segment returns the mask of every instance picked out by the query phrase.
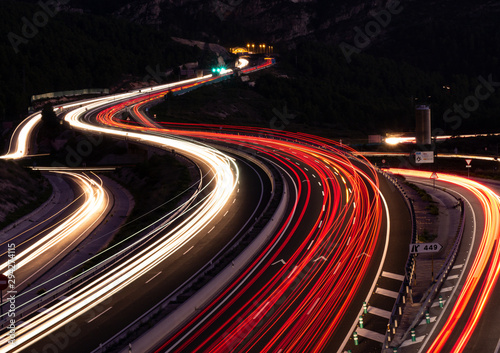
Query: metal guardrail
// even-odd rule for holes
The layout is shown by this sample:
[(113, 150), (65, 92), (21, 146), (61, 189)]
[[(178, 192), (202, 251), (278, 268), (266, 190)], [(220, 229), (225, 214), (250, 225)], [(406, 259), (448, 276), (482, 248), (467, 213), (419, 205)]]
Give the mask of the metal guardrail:
[[(411, 329), (417, 326), (423, 318), (428, 310), (452, 267), (459, 249), (463, 235), (465, 222), (464, 211), (464, 202), (460, 200), (461, 211), (460, 220), (460, 226), (457, 231), (457, 235), (455, 243), (452, 249), (440, 271), (436, 277), (436, 283), (428, 289), (424, 295), (425, 300), (421, 300), (422, 306), (409, 328), (405, 332), (399, 342), (404, 342), (411, 333)], [(390, 317), (382, 351), (391, 347), (396, 347), (399, 345), (391, 345), (396, 334), (396, 330), (403, 315), (407, 295), (411, 295), (411, 282), (415, 269), (415, 254), (409, 254), (406, 266), (405, 277), (399, 292)], [(393, 183), (400, 192), (404, 198), (412, 218), (412, 244), (416, 242), (417, 229), (416, 226), (416, 219), (412, 201), (409, 198), (406, 193), (393, 176), (383, 173), (386, 178)]]
[[(31, 314), (38, 309), (44, 306), (47, 306), (56, 301), (63, 293), (75, 289), (89, 281), (97, 275), (103, 272), (135, 250), (134, 246), (130, 245), (125, 248), (120, 250), (91, 269), (75, 276), (70, 280), (58, 285), (46, 292), (28, 300), (17, 308), (16, 314), (20, 319)], [(170, 217), (161, 224), (158, 228), (174, 219), (192, 204), (196, 197), (202, 185), (202, 179), (200, 179), (196, 189), (183, 204), (180, 208), (175, 211)], [(0, 328), (6, 327), (9, 323), (9, 319), (6, 311), (4, 309), (4, 314), (0, 315)], [(30, 290), (38, 289), (42, 284)], [(1, 305), (7, 305), (9, 302), (5, 302)], [(146, 234), (156, 231), (153, 229)], [(184, 157), (194, 165), (195, 163)], [(97, 253), (94, 257), (100, 256)]]
[[(283, 201), (283, 195), (275, 190), (277, 184), (282, 186), (282, 181), (278, 182), (274, 179), (279, 175), (280, 180), (283, 180), (283, 176), (276, 170), (277, 175), (275, 175), (269, 170), (269, 166), (265, 166), (265, 171), (268, 176), (272, 174), (272, 183), (273, 187), (272, 196), (253, 226), (248, 229), (235, 243), (225, 246), (215, 257), (218, 259), (212, 261), (201, 268), (173, 292), (166, 297), (119, 332), (95, 349), (91, 353), (113, 352), (117, 349), (121, 349), (120, 345), (125, 339), (130, 340), (130, 336), (132, 332), (138, 332), (141, 327), (150, 323), (153, 318), (158, 316), (166, 307), (177, 300), (183, 293), (188, 292), (199, 279), (205, 276), (208, 272), (216, 267), (219, 262), (223, 261), (226, 254), (231, 253), (245, 240), (250, 233), (257, 229), (254, 225), (261, 221), (266, 214), (275, 197), (281, 196)], [(257, 159), (247, 156), (253, 163)], [(264, 166), (263, 162), (257, 161), (259, 166)], [(238, 154), (243, 155), (240, 151)]]
[(96, 88), (98, 89), (89, 89), (75, 90), (63, 91), (44, 93), (46, 94), (32, 95), (31, 98), (31, 102), (43, 99), (46, 99), (62, 97), (69, 97), (85, 95), (94, 94), (98, 94), (102, 95), (105, 94), (109, 94), (109, 89)]
[(420, 310), (410, 326), (402, 337), (401, 341), (404, 342), (411, 332), (412, 328), (416, 327), (423, 318), (425, 314), (429, 309), (437, 294), (441, 288), (447, 276), (453, 265), (459, 250), (463, 236), (465, 227), (465, 206), (463, 200), (459, 200), (461, 208), (460, 222), (460, 226), (457, 232), (457, 238), (451, 252), (448, 256), (444, 265), (436, 277), (436, 283), (428, 289), (424, 295), (425, 300), (422, 301), (422, 306)]
[[(404, 307), (406, 303), (406, 296), (411, 293), (411, 288), (410, 284), (415, 270), (415, 255), (410, 253), (407, 260), (405, 268), (405, 277), (401, 286), (389, 320), (388, 326), (383, 345), (384, 349), (388, 348), (395, 335), (398, 325), (403, 315)], [(396, 178), (382, 171), (382, 173), (396, 188), (400, 193), (405, 201), (411, 217), (411, 242), (412, 244), (416, 243), (417, 233), (417, 229), (416, 218), (413, 203), (399, 183)]]

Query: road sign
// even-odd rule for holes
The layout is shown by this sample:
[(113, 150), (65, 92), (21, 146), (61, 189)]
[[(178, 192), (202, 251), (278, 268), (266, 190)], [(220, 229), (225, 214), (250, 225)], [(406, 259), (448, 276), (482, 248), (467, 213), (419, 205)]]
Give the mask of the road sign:
[(415, 152), (415, 161), (417, 164), (430, 163), (434, 163), (434, 152), (432, 151), (418, 151), (420, 152)]
[(438, 176), (436, 172), (433, 172), (430, 177), (432, 179), (438, 179)]
[(419, 244), (410, 244), (410, 253), (431, 253), (438, 252), (442, 249), (442, 245), (438, 243), (423, 243)]
[(0, 274), (0, 290), (4, 290), (8, 288), (8, 277), (2, 274)]
[(465, 160), (468, 166), (469, 165), (470, 165), (472, 160), (473, 159), (465, 159)]

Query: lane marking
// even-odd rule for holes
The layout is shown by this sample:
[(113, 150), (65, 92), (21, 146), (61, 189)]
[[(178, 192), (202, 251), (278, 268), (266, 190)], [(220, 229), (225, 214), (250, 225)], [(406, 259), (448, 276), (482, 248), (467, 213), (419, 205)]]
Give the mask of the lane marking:
[[(379, 267), (373, 281), (369, 291), (365, 299), (366, 302), (368, 302), (377, 284), (377, 280), (380, 275), (387, 256), (390, 237), (391, 230), (390, 215), (388, 204), (379, 187), (374, 184), (369, 178), (368, 180), (380, 196), (383, 203), (386, 217), (387, 221), (387, 225), (385, 237), (385, 241), (383, 253), (381, 258), (379, 262)], [(351, 334), (356, 328), (358, 324), (357, 318), (352, 324), (348, 334), (346, 335), (337, 352), (338, 353), (343, 352), (348, 342), (351, 338)], [(363, 310), (361, 306), (357, 316), (362, 315)], [(381, 343), (385, 342), (385, 332), (383, 333)]]
[(88, 321), (86, 322), (89, 323), (90, 323), (105, 313), (111, 309), (113, 308), (111, 307), (108, 308), (99, 314), (95, 316), (95, 317)]
[(402, 343), (401, 347), (409, 346), (415, 344), (421, 343), (424, 340), (425, 336), (418, 336), (420, 337), (416, 337), (416, 341), (407, 340)]
[(459, 264), (454, 266), (453, 265), (452, 269), (459, 269), (463, 267), (465, 265), (463, 264)]
[(314, 240), (312, 240), (309, 245), (307, 249), (308, 250), (309, 250), (314, 242)]
[(287, 278), (288, 279), (289, 279), (298, 267), (299, 266), (295, 266)]
[(319, 229), (321, 226), (323, 221), (321, 220), (318, 227)]
[(378, 294), (389, 297), (396, 299), (397, 298), (399, 293), (394, 291), (383, 289), (381, 288), (377, 288), (375, 292), (377, 294)]
[(228, 213), (229, 211), (227, 210), (223, 216), (224, 218)]
[(236, 199), (234, 199), (233, 201), (233, 205), (235, 203)]
[(382, 343), (385, 341), (385, 335), (369, 330), (363, 328), (359, 328), (355, 331), (359, 334), (357, 335), (376, 341)]
[(272, 263), (271, 267), (272, 266), (276, 264), (281, 263), (284, 265), (286, 265), (286, 262), (282, 259), (273, 263)]
[(341, 265), (341, 261), (340, 263), (338, 263), (333, 274), (335, 275), (337, 271), (338, 270), (340, 265)]
[(459, 277), (459, 275), (453, 275), (451, 276), (450, 276), (446, 279), (451, 280), (458, 279)]
[(381, 317), (388, 319), (390, 318), (392, 313), (386, 310), (381, 309), (373, 307), (370, 306), (368, 309), (368, 313)]
[(382, 272), (382, 277), (384, 277), (400, 281), (404, 281), (404, 276), (402, 275), (397, 274), (385, 271)]
[(317, 298), (313, 305), (311, 307), (308, 311), (306, 315), (310, 315), (311, 312), (317, 304), (319, 302), (320, 298)]
[(215, 227), (214, 225), (208, 232), (207, 234), (209, 234)]
[(184, 255), (190, 251), (194, 246), (192, 246), (187, 250), (182, 254)]
[(452, 291), (454, 288), (454, 286), (449, 287), (443, 288), (442, 288), (440, 292), (440, 293), (444, 293)]
[[(432, 307), (438, 307), (439, 305), (439, 301), (435, 301), (437, 302), (433, 302), (431, 306)], [(443, 299), (443, 304), (446, 303), (446, 300)]]
[(320, 256), (320, 257), (314, 260), (313, 262), (316, 262), (320, 260), (327, 261), (327, 258), (323, 257), (325, 256)]
[(270, 303), (269, 300), (259, 311), (253, 318), (254, 321), (265, 309)]
[[(431, 323), (435, 322), (437, 318), (436, 316), (432, 316), (431, 318), (430, 316), (430, 323)], [(419, 323), (419, 327), (421, 325), (427, 325), (426, 320), (425, 322), (425, 318)]]
[(494, 353), (498, 353), (500, 350), (500, 338), (495, 349)]
[(163, 272), (161, 271), (159, 272), (148, 280), (148, 281), (145, 282), (146, 284), (153, 280), (155, 278)]

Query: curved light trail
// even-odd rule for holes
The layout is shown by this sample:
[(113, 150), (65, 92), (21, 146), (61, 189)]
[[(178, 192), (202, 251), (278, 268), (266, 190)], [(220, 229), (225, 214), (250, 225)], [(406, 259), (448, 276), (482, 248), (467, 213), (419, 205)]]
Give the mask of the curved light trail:
[[(6, 352), (24, 348), (57, 329), (125, 287), (174, 253), (194, 237), (200, 235), (226, 204), (238, 181), (238, 169), (234, 160), (217, 150), (204, 144), (196, 143), (192, 139), (228, 144), (257, 152), (277, 166), (295, 186), (295, 198), (290, 212), (279, 230), (272, 238), (266, 248), (210, 305), (165, 344), (170, 350), (183, 351), (188, 347), (194, 351), (209, 350), (215, 352), (227, 351), (228, 346), (239, 351), (258, 349), (262, 351), (284, 350), (296, 352), (325, 350), (340, 324), (368, 272), (378, 241), (383, 218), (383, 210), (376, 172), (366, 160), (353, 156), (352, 150), (328, 140), (302, 134), (283, 133), (275, 130), (238, 127), (224, 127), (224, 134), (207, 131), (212, 129), (193, 127), (182, 131), (162, 128), (144, 119), (144, 127), (118, 121), (115, 116), (123, 109), (132, 107), (141, 120), (140, 110), (136, 106), (165, 96), (168, 92), (186, 89), (216, 78), (205, 78), (188, 84), (156, 90), (148, 94), (136, 91), (128, 97), (123, 95), (113, 103), (110, 98), (70, 105), (74, 108), (65, 115), (66, 122), (79, 131), (105, 134), (177, 151), (207, 163), (214, 176), (211, 190), (198, 204), (192, 213), (176, 226), (119, 263), (100, 277), (97, 283), (85, 285), (71, 294), (71, 301), (63, 301), (52, 306), (50, 310), (26, 320), (16, 333), (17, 346), (2, 345)], [(280, 254), (293, 249), (285, 264), (269, 277), (270, 268)], [(102, 125), (98, 126), (85, 122), (93, 111), (99, 111), (96, 119)], [(267, 67), (271, 62), (243, 70), (249, 72)], [(210, 337), (202, 339), (198, 335), (205, 330), (211, 331)], [(266, 278), (264, 285), (255, 286), (260, 278)], [(221, 321), (222, 314), (230, 317)], [(251, 292), (251, 299), (243, 298)]]
[[(342, 146), (330, 147), (332, 141), (302, 134), (283, 133), (275, 130), (223, 126), (224, 134), (209, 131), (169, 130), (169, 133), (229, 144), (245, 150), (253, 150), (289, 170), (297, 186), (295, 209), (288, 217), (289, 221), (296, 216), (291, 231), (285, 235), (285, 226), (276, 234), (267, 250), (277, 245), (282, 236), (288, 242), (299, 235), (298, 228), (306, 217), (317, 217), (307, 234), (300, 235), (303, 241), (287, 264), (244, 304), (234, 309), (235, 304), (270, 267), (286, 244), (269, 254), (264, 251), (244, 273), (210, 305), (165, 344), (169, 351), (225, 351), (229, 350), (248, 351), (258, 346), (260, 351), (272, 351), (278, 348), (289, 351), (320, 351), (325, 348), (332, 334), (338, 326), (362, 281), (370, 262), (381, 226), (382, 210), (375, 171), (363, 159), (356, 162), (366, 167), (366, 172), (350, 160), (352, 151)], [(143, 126), (136, 126), (116, 120), (113, 113), (101, 112), (97, 119), (102, 123), (123, 128), (161, 131), (142, 114), (137, 105), (132, 109)], [(311, 183), (317, 183), (323, 189), (319, 215), (315, 216), (312, 210), (317, 205), (311, 204)], [(220, 328), (198, 346), (193, 343), (199, 335), (220, 324)], [(255, 135), (264, 133), (286, 138), (289, 142)], [(220, 126), (184, 126), (191, 129), (202, 128), (220, 131)], [(231, 313), (230, 319), (221, 324), (217, 321), (225, 313)], [(305, 205), (301, 212), (298, 208), (298, 199), (306, 197)], [(318, 258), (329, 260), (325, 263), (314, 261)], [(297, 164), (290, 162), (292, 158), (301, 161)], [(177, 124), (166, 124), (167, 128)], [(305, 165), (299, 169), (296, 164)], [(264, 317), (269, 319), (262, 324)]]
[[(229, 351), (280, 351), (307, 352), (323, 351), (352, 301), (364, 278), (377, 242), (382, 220), (382, 209), (379, 195), (367, 179), (368, 173), (355, 166), (349, 159), (333, 149), (323, 150), (312, 146), (263, 138), (226, 135), (220, 139), (249, 148), (256, 148), (269, 159), (273, 158), (293, 172), (297, 189), (297, 200), (306, 197), (302, 211), (298, 209), (298, 200), (288, 220), (294, 219), (289, 232), (282, 228), (276, 235), (268, 247), (233, 284), (187, 325), (163, 345), (167, 351), (181, 352), (186, 350), (220, 352)], [(297, 237), (301, 240), (294, 253), (284, 266), (259, 289), (252, 288), (258, 279), (264, 276), (278, 259), (279, 253)], [(315, 183), (321, 184), (323, 199), (319, 205), (311, 203), (311, 185)], [(308, 217), (315, 220), (307, 233), (302, 233), (299, 227)], [(312, 172), (312, 178), (290, 161), (291, 157), (297, 160)], [(232, 306), (250, 291), (256, 293), (242, 305)], [(210, 336), (200, 343), (199, 335), (208, 330), (213, 330)], [(222, 315), (229, 316), (224, 322), (219, 321)], [(278, 248), (270, 251), (273, 244)], [(318, 206), (319, 212), (312, 210)], [(209, 317), (204, 324), (198, 325)], [(175, 343), (180, 339), (182, 344)], [(251, 271), (256, 271), (249, 277)]]
[[(115, 97), (109, 97), (80, 103), (75, 103), (60, 108), (65, 109), (80, 106), (66, 114), (65, 119), (71, 126), (81, 131), (106, 134), (131, 139), (170, 150), (172, 148), (183, 154), (190, 155), (199, 160), (203, 160), (213, 174), (213, 178), (210, 182), (211, 190), (203, 199), (198, 202), (196, 209), (173, 229), (163, 234), (159, 238), (137, 253), (123, 261), (101, 276), (98, 285), (87, 285), (71, 294), (71, 302), (64, 301), (54, 305), (49, 312), (40, 313), (25, 321), (25, 325), (17, 329), (15, 345), (7, 343), (9, 335), (2, 335), (0, 344), (3, 351), (8, 352), (23, 349), (67, 323), (77, 316), (111, 296), (173, 254), (195, 236), (200, 235), (208, 223), (212, 221), (226, 204), (238, 182), (238, 167), (233, 159), (208, 146), (176, 138), (157, 135), (150, 135), (138, 132), (128, 132), (111, 128), (105, 128), (91, 125), (80, 120), (89, 110), (98, 109), (110, 103)], [(188, 88), (208, 81), (212, 76), (181, 83), (183, 88)], [(28, 144), (28, 136), (21, 135), (18, 139), (18, 146)], [(147, 97), (143, 92), (138, 91), (130, 94), (123, 94), (122, 98), (128, 95)], [(171, 84), (162, 86), (170, 88), (179, 86), (179, 84)], [(154, 91), (162, 89), (155, 88)]]
[(36, 125), (41, 121), (41, 113), (38, 112), (26, 118), (15, 130), (9, 146), (8, 154), (0, 156), (1, 159), (17, 159), (22, 158), (28, 155), (28, 142), (30, 138), (31, 133)]
[[(81, 189), (85, 199), (82, 205), (63, 221), (47, 234), (42, 237), (26, 248), (16, 254), (16, 266), (15, 270), (17, 271), (31, 261), (41, 256), (52, 258), (55, 254), (46, 254), (50, 251), (58, 244), (63, 243), (65, 249), (69, 247), (91, 228), (92, 228), (104, 213), (108, 206), (109, 200), (108, 196), (101, 183), (97, 183), (94, 179), (86, 175), (68, 172), (59, 172), (57, 173), (67, 175), (74, 179)], [(0, 271), (7, 275), (8, 261), (0, 265)], [(40, 266), (36, 272), (40, 271), (45, 266)], [(20, 286), (19, 278), (16, 286)], [(29, 275), (31, 277), (36, 273), (33, 273)], [(68, 243), (68, 239), (72, 240)]]
[[(456, 185), (469, 191), (476, 197), (482, 207), (485, 219), (483, 234), (473, 263), (451, 312), (443, 327), (428, 350), (428, 353), (441, 352), (448, 341), (452, 333), (457, 330), (461, 332), (459, 337), (453, 346), (452, 352), (463, 352), (474, 331), (497, 282), (500, 274), (500, 198), (492, 190), (478, 182), (461, 177), (439, 173), (439, 180)], [(429, 179), (431, 173), (410, 170), (390, 169), (393, 173), (402, 175)], [(457, 327), (458, 320), (461, 319), (467, 306), (473, 305), (472, 310), (467, 319), (465, 327)], [(479, 291), (475, 302), (471, 304), (471, 299), (475, 291)]]

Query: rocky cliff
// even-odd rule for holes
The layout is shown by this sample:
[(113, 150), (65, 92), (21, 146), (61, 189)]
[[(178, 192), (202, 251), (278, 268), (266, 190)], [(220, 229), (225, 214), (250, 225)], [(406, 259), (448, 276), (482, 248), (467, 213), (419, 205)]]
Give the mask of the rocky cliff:
[[(363, 30), (366, 25), (375, 19), (374, 15), (392, 7), (403, 9), (391, 17), (384, 19), (380, 29), (382, 33), (394, 33), (406, 28), (420, 25), (434, 21), (444, 21), (448, 23), (464, 21), (472, 16), (479, 17), (500, 12), (500, 0), (479, 0), (473, 1), (459, 0), (284, 0), (112, 0), (107, 3), (107, 10), (115, 16), (126, 18), (136, 22), (158, 26), (169, 31), (172, 35), (197, 37), (191, 39), (238, 39), (246, 36), (250, 40), (262, 40), (275, 43), (292, 41), (302, 38), (311, 38), (333, 42), (338, 42), (355, 36), (354, 28), (358, 26)], [(376, 41), (384, 40), (385, 35), (377, 35)]]

